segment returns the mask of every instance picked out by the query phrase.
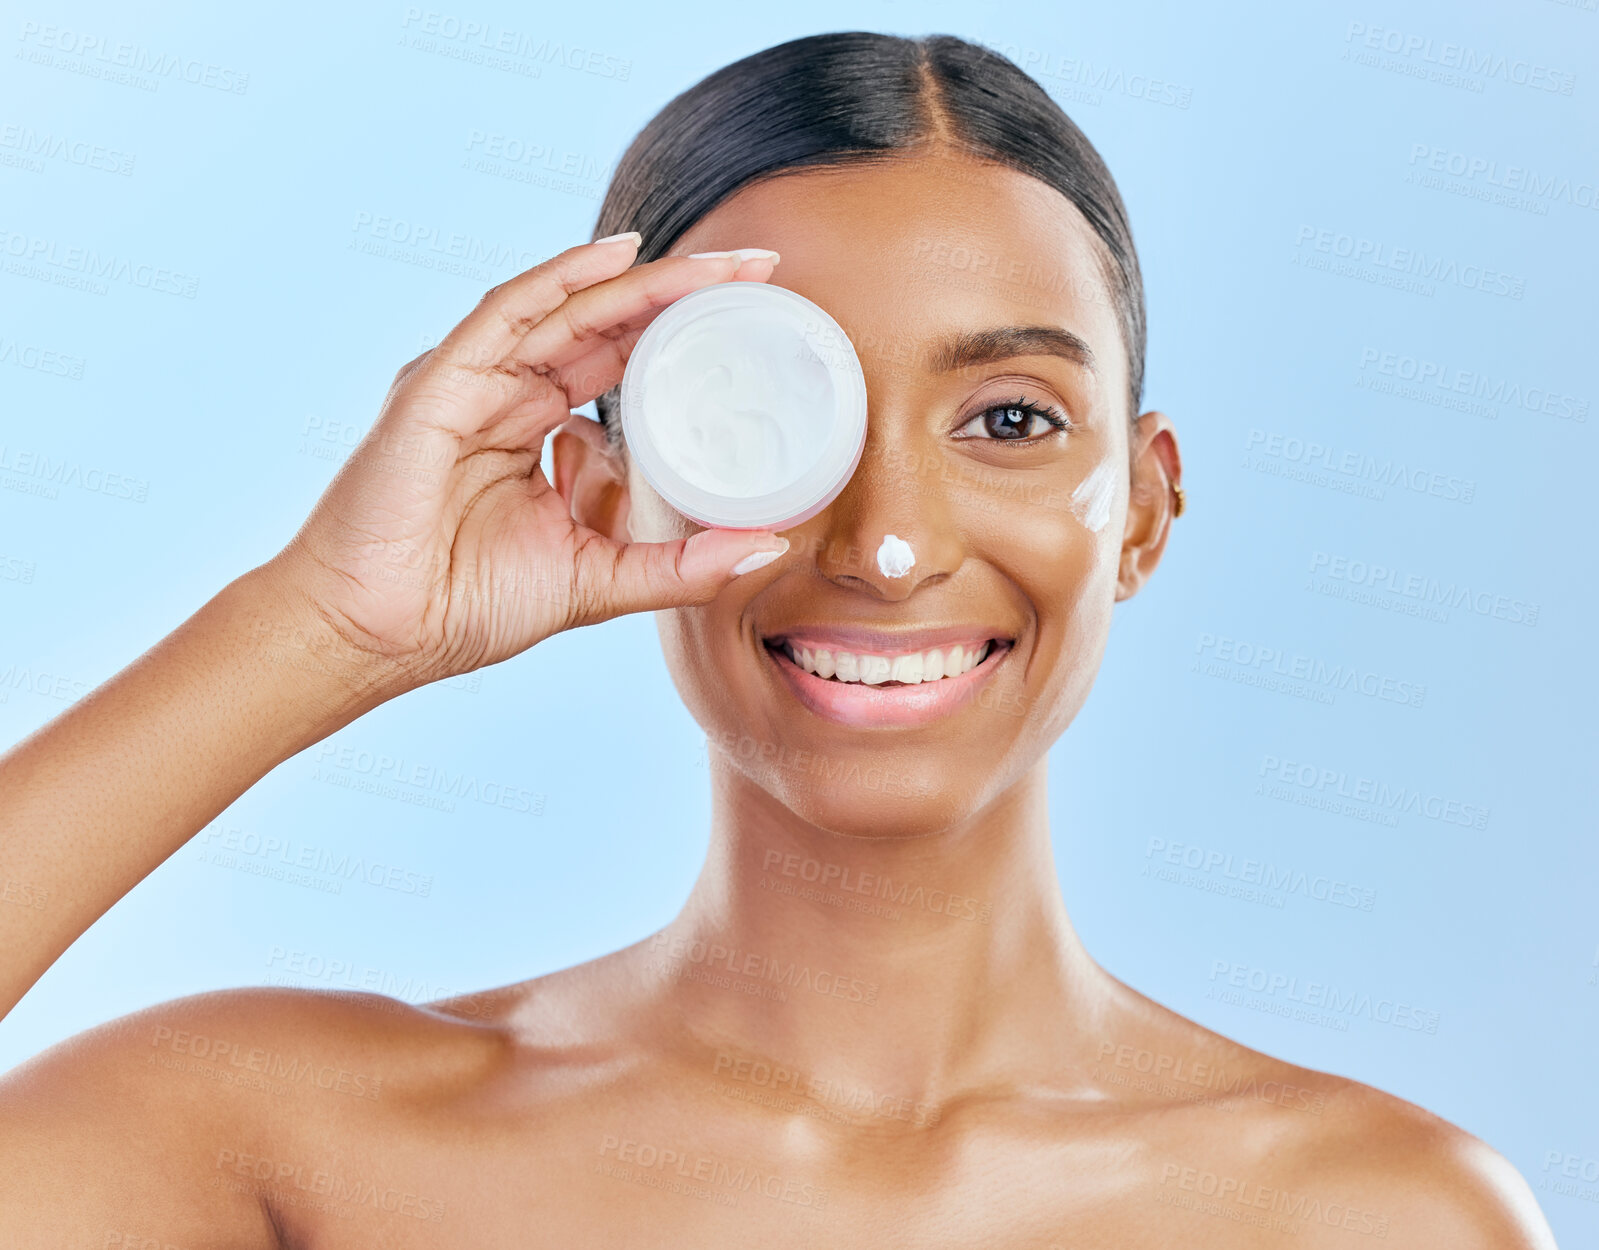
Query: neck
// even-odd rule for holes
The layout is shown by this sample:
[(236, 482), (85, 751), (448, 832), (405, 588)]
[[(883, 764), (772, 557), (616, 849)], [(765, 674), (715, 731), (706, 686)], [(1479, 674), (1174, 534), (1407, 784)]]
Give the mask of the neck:
[(929, 836), (867, 839), (840, 836), (809, 824), (712, 752), (714, 813), (709, 856), (680, 916), (645, 945), (679, 1017), (708, 1054), (711, 1075), (766, 1084), (760, 1063), (793, 1076), (797, 1093), (810, 1081), (933, 1105), (981, 1088), (1035, 1081), (1038, 1073), (1090, 1056), (1094, 1040), (1087, 1034), (1113, 983), (1088, 956), (1070, 925), (1058, 887), (1047, 820), (1045, 760), (984, 808), (953, 827)]

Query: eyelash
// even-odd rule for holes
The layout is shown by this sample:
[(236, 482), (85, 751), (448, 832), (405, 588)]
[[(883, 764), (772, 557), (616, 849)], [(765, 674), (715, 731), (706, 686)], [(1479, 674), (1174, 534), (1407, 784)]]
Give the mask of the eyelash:
[[(1076, 428), (1074, 423), (1051, 407), (1035, 404), (1024, 396), (1019, 396), (988, 405), (963, 424), (962, 428), (985, 417), (996, 410), (1013, 409), (1044, 420), (1056, 431), (1070, 431)], [(1052, 437), (1052, 433), (1012, 439), (989, 437), (985, 435), (965, 436), (981, 441), (1015, 445), (1030, 445), (1043, 442)]]

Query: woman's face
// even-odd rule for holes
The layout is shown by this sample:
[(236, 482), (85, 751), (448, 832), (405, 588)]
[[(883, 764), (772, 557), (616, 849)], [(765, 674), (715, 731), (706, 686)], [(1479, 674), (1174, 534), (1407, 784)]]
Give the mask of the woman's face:
[[(868, 394), (868, 434), (858, 468), (840, 495), (814, 518), (782, 532), (792, 543), (784, 557), (731, 582), (711, 604), (656, 613), (668, 668), (690, 712), (742, 776), (807, 822), (840, 834), (886, 838), (943, 829), (979, 810), (1035, 765), (1081, 708), (1101, 661), (1115, 601), (1132, 593), (1158, 558), (1166, 529), (1165, 482), (1147, 445), (1161, 414), (1146, 417), (1132, 448), (1126, 404), (1128, 363), (1091, 229), (1064, 196), (1021, 172), (952, 155), (784, 175), (742, 190), (696, 224), (671, 249), (676, 254), (745, 247), (775, 248), (782, 258), (771, 280), (816, 302), (841, 324), (861, 358)], [(781, 640), (891, 655), (931, 650), (926, 631), (993, 646), (987, 660), (948, 688), (937, 681), (902, 688), (850, 685), (804, 673), (781, 652)], [(630, 463), (622, 536), (650, 542), (690, 535), (701, 528), (665, 504)], [(892, 578), (879, 566), (878, 551), (889, 533), (908, 543), (916, 561), (907, 574)], [(1072, 423), (1066, 432), (1015, 407), (1022, 400)], [(1003, 336), (1013, 326), (1068, 333)], [(944, 706), (907, 708), (908, 697)]]

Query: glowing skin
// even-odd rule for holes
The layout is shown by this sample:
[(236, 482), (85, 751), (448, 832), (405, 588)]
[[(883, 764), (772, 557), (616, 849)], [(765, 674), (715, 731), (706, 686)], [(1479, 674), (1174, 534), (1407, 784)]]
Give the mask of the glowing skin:
[(876, 557), (879, 568), (885, 577), (896, 578), (905, 576), (915, 564), (915, 557), (908, 543), (893, 534), (887, 534), (878, 550)]
[[(863, 356), (871, 420), (859, 468), (833, 503), (798, 526), (783, 557), (655, 617), (672, 682), (708, 741), (709, 855), (678, 915), (618, 920), (641, 939), (608, 955), (479, 994), (416, 1006), (376, 995), (263, 988), (197, 995), (58, 1045), (0, 1083), (0, 1244), (32, 1247), (153, 1241), (239, 1250), (640, 1245), (875, 1250), (903, 1246), (1345, 1249), (1376, 1236), (1403, 1250), (1551, 1250), (1527, 1183), (1477, 1139), (1395, 1097), (1261, 1054), (1158, 1005), (1099, 966), (1072, 929), (1054, 856), (1050, 808), (1065, 816), (1061, 845), (1120, 839), (1104, 853), (1125, 872), (1144, 852), (1135, 795), (1165, 776), (1170, 705), (1116, 707), (1116, 776), (1065, 775), (1127, 804), (1128, 820), (1072, 827), (1076, 794), (1049, 794), (1049, 754), (1093, 687), (1117, 602), (1135, 594), (1161, 559), (1181, 467), (1170, 420), (1126, 411), (1127, 364), (1092, 229), (1064, 197), (1035, 178), (936, 148), (905, 159), (762, 179), (720, 202), (672, 245), (678, 255), (759, 244), (782, 252), (777, 279), (836, 315)], [(178, 654), (163, 689), (144, 698), (81, 701), (68, 715), (128, 717), (192, 688), (223, 733), (247, 723), (272, 766), (328, 735), (298, 730), (307, 705), (343, 706), (299, 666), (244, 663), (214, 682), (190, 672), (203, 648)], [(581, 416), (553, 444), (557, 519), (645, 541), (695, 532)], [(484, 967), (571, 949), (559, 909), (532, 904), (583, 888), (615, 907), (608, 874), (578, 874), (559, 843), (516, 862), (530, 877), (527, 913), (483, 925)], [(787, 669), (766, 639), (785, 633), (807, 647), (897, 658), (1004, 643), (959, 677), (875, 687)], [(615, 788), (647, 784), (629, 709), (560, 707), (532, 683), (526, 706), (530, 755), (559, 735), (579, 734), (612, 765)], [(152, 828), (181, 804), (215, 815), (195, 778), (231, 750), (154, 765), (142, 741), (100, 785), (119, 806), (144, 792)], [(675, 803), (647, 804), (644, 829), (606, 828), (612, 797), (570, 790), (571, 819), (552, 826), (546, 842), (684, 841), (690, 816)], [(1008, 354), (962, 370), (940, 367), (948, 337), (1018, 326), (1066, 327), (1092, 348), (1094, 367), (988, 336)], [(1013, 446), (957, 433), (1019, 394), (1068, 413), (1075, 428)], [(249, 1055), (288, 1056), (332, 1082), (283, 1079), (270, 1095), (205, 1076)], [(1198, 987), (1226, 942), (1202, 927), (1190, 947), (1153, 952)], [(83, 795), (66, 808), (15, 805), (20, 842), (79, 819)], [(262, 600), (222, 602), (240, 640), (220, 657), (259, 651)], [(64, 907), (119, 849), (108, 833), (48, 902)], [(25, 765), (0, 797), (62, 791), (55, 757)], [(917, 535), (914, 568), (893, 578), (873, 558), (898, 528)], [(993, 276), (1035, 267), (963, 268), (954, 257), (1036, 258), (1043, 281)], [(1130, 491), (1087, 487), (1082, 517), (1059, 505), (1108, 463)], [(257, 666), (273, 694), (237, 710)], [(130, 890), (176, 843), (123, 879)], [(534, 676), (560, 652), (523, 661)], [(381, 606), (400, 591), (374, 582)]]

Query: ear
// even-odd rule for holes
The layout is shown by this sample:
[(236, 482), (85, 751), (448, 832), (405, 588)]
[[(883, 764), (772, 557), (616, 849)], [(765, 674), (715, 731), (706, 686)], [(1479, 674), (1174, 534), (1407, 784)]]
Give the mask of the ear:
[(567, 503), (572, 516), (578, 523), (618, 542), (633, 542), (629, 522), (629, 496), (625, 461), (609, 444), (606, 432), (599, 422), (578, 414), (574, 414), (553, 433), (552, 454), (555, 489)]
[(1141, 414), (1134, 426), (1131, 450), (1132, 480), (1115, 600), (1120, 601), (1135, 595), (1159, 563), (1175, 513), (1176, 499), (1172, 486), (1181, 482), (1181, 461), (1173, 426), (1166, 414), (1153, 410)]

